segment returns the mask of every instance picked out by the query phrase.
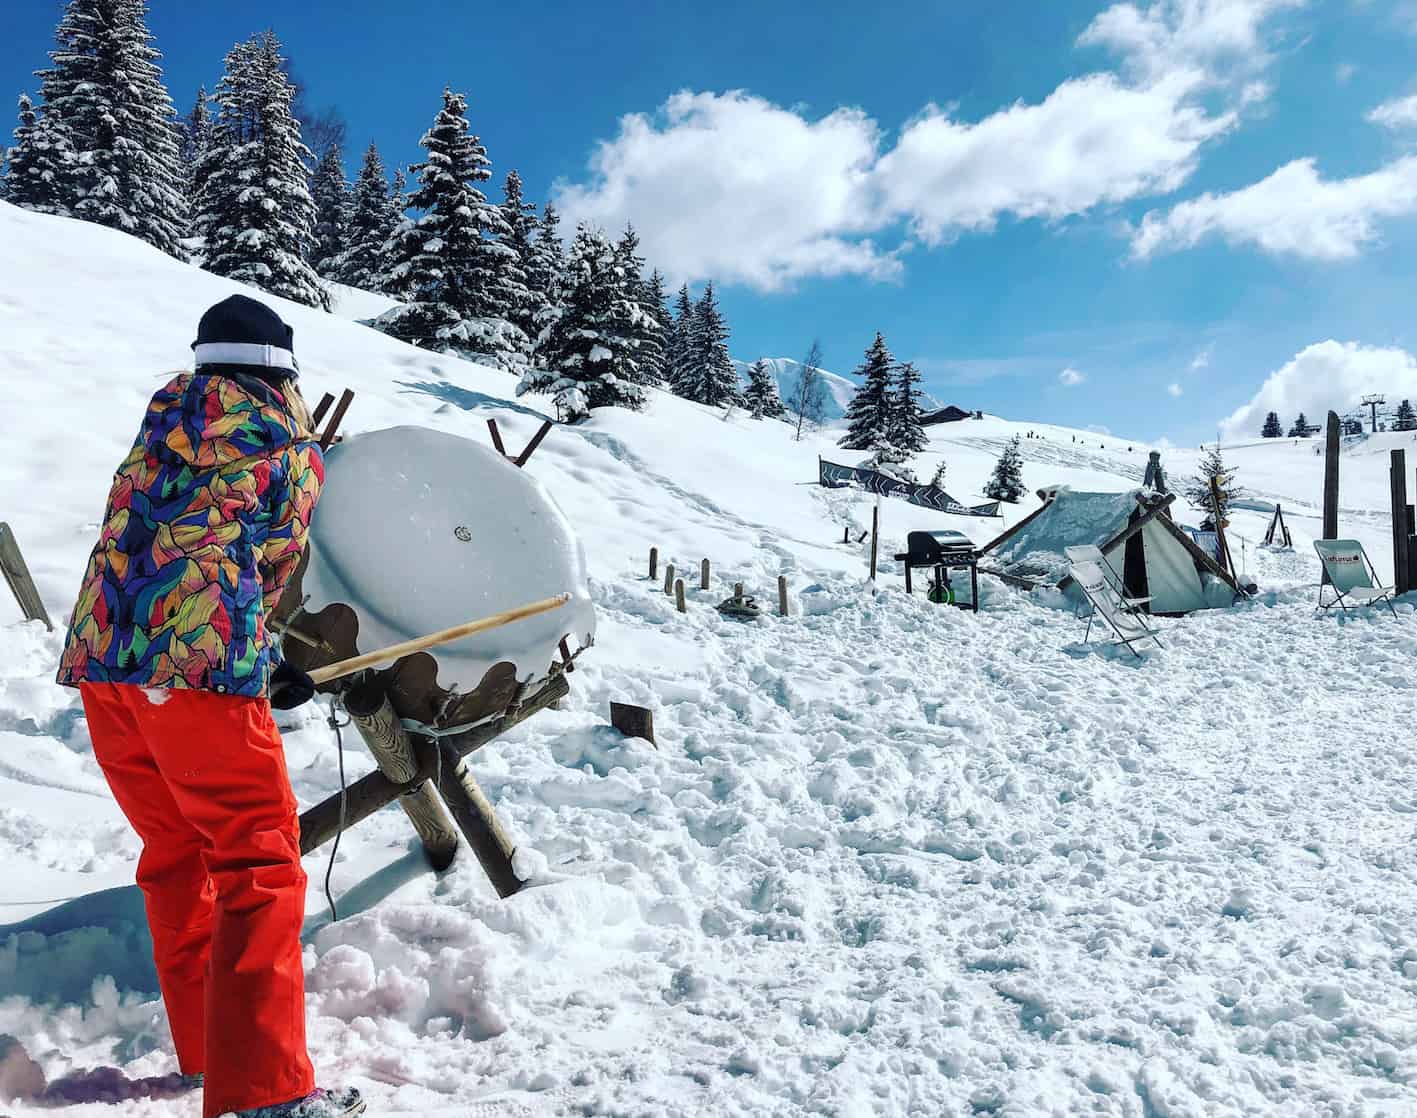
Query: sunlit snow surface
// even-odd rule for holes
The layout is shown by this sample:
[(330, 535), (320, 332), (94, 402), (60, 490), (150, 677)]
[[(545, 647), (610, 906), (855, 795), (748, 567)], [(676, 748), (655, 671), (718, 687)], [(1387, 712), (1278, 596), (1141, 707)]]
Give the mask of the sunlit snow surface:
[[(786, 426), (698, 407), (651, 389), (646, 413), (600, 412), (587, 426), (555, 429), (525, 469), (551, 491), (585, 546), (599, 632), (566, 700), (472, 757), (471, 767), (512, 834), (531, 888), (499, 902), (472, 857), (437, 879), (425, 871), (402, 812), (384, 810), (345, 835), (333, 876), (342, 919), (330, 925), (320, 890), (325, 851), (311, 857), (306, 948), (310, 1043), (322, 1081), (358, 1084), (378, 1115), (421, 1116), (1075, 1115), (1411, 1115), (1417, 1074), (1417, 755), (1412, 744), (1414, 612), (1313, 618), (1321, 465), (1312, 444), (1281, 440), (1226, 451), (1259, 500), (1283, 502), (1297, 552), (1260, 551), (1264, 512), (1237, 512), (1233, 543), (1264, 592), (1255, 604), (1159, 622), (1164, 646), (1139, 660), (1079, 645), (1084, 625), (1059, 601), (1016, 594), (985, 575), (978, 616), (904, 597), (900, 570), (887, 558), (876, 595), (865, 584), (867, 545), (842, 544), (843, 526), (871, 522), (867, 499), (814, 487), (818, 454), (848, 462), (831, 432), (795, 442)], [(102, 783), (75, 695), (51, 684), (61, 640), (23, 622), (0, 588), (0, 1018), (50, 1072), (114, 1062), (135, 1078), (175, 1070), (131, 884), (138, 848)], [(0, 503), (56, 620), (70, 608), (111, 479), (164, 372), (182, 364), (201, 310), (239, 287), (182, 266), (115, 232), (0, 207), (0, 416), (13, 419), (0, 463)], [(514, 397), (515, 378), (404, 346), (324, 313), (271, 300), (292, 323), (308, 396), (353, 387), (349, 435), (412, 423), (481, 442), (493, 416), (514, 454), (536, 433), (550, 401)], [(1004, 441), (1021, 431), (1029, 495), (1003, 523), (1032, 512), (1041, 485), (1120, 493), (1141, 484), (1148, 446), (1122, 438), (994, 418), (942, 427), (915, 467), (927, 479), (943, 456), (951, 494), (976, 501)], [(1390, 575), (1387, 454), (1401, 438), (1381, 435), (1344, 453), (1341, 523)], [(338, 788), (337, 756), (322, 709), (283, 716), (292, 782), (306, 806)], [(910, 529), (955, 528), (984, 541), (1005, 524), (947, 517), (884, 501), (882, 556), (895, 554)], [(778, 574), (787, 576), (794, 614), (744, 625), (713, 610), (738, 580), (771, 604)], [(0, 1103), (5, 1115), (197, 1118), (197, 1099), (47, 1111)], [(611, 699), (652, 708), (660, 749), (623, 739), (606, 725)], [(686, 615), (646, 577), (649, 546), (689, 575)], [(1164, 449), (1173, 480), (1195, 468), (1197, 450)], [(351, 779), (373, 767), (346, 733)], [(697, 590), (702, 558), (713, 560), (711, 589)]]
[(418, 427), (405, 426), (354, 435), (328, 452), (324, 492), (311, 531), (311, 558), (302, 585), (312, 614), (337, 601), (354, 607), (359, 617), (358, 651), (368, 652), (568, 592), (573, 599), (564, 607), (435, 649), (441, 686), (471, 693), (494, 664), (507, 660), (516, 666), (519, 680), (544, 678), (564, 636), (574, 648), (591, 644), (595, 627), (583, 550), (568, 519), (541, 483), (495, 451), (468, 438)]

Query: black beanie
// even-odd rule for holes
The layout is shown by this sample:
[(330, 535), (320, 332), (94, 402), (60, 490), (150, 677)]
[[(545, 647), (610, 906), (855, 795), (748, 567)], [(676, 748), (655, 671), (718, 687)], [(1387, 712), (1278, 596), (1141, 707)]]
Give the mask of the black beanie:
[(258, 369), (278, 378), (296, 378), (298, 370), (293, 351), (293, 329), (282, 321), (276, 313), (262, 303), (242, 295), (234, 295), (208, 309), (200, 320), (197, 337), (192, 346), (196, 365), (242, 366)]

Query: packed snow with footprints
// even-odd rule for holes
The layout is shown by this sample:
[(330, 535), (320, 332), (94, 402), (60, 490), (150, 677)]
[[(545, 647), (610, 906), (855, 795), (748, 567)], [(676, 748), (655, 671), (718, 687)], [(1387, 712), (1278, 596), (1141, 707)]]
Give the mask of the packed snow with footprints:
[[(1417, 877), (1410, 856), (1417, 783), (1410, 732), (1414, 611), (1314, 617), (1321, 458), (1293, 439), (1226, 450), (1255, 506), (1235, 513), (1235, 550), (1262, 589), (1255, 602), (1159, 622), (1163, 646), (1140, 658), (1080, 644), (1084, 627), (1058, 595), (1024, 595), (985, 575), (979, 615), (906, 597), (894, 554), (913, 528), (959, 528), (981, 542), (1038, 506), (1032, 495), (1000, 521), (961, 520), (886, 500), (880, 583), (867, 584), (865, 545), (841, 543), (843, 522), (870, 523), (868, 499), (815, 486), (817, 455), (852, 462), (827, 430), (796, 443), (789, 428), (651, 393), (649, 410), (556, 429), (526, 467), (553, 492), (585, 543), (599, 625), (567, 700), (475, 755), (473, 769), (514, 836), (530, 889), (501, 902), (469, 856), (438, 878), (426, 871), (403, 816), (386, 810), (345, 835), (332, 878), (341, 918), (331, 923), (320, 886), (327, 851), (311, 856), (306, 950), (312, 1054), (324, 1078), (357, 1083), (380, 1115), (726, 1115), (1411, 1113), (1417, 1049)], [(0, 1032), (17, 1037), (50, 1075), (109, 1064), (135, 1079), (175, 1071), (131, 879), (138, 846), (106, 792), (75, 696), (51, 683), (61, 641), (0, 600), (0, 851)], [(0, 469), (3, 508), (56, 621), (70, 608), (110, 477), (161, 374), (182, 364), (200, 310), (238, 288), (102, 229), (0, 207), (0, 244), (34, 268), (0, 271), (0, 326), (8, 337), (0, 413), (20, 417)], [(355, 389), (349, 432), (413, 423), (483, 441), (490, 416), (517, 448), (538, 428), (548, 401), (515, 397), (513, 377), (411, 349), (345, 320), (272, 300), (293, 325), (307, 391)], [(1027, 485), (1118, 491), (1137, 486), (1150, 445), (1110, 435), (990, 418), (940, 427), (915, 469), (927, 480), (942, 456), (953, 496), (976, 501), (1004, 439), (1022, 431)], [(1377, 435), (1344, 451), (1341, 524), (1390, 576), (1386, 451), (1406, 437)], [(306, 805), (337, 788), (336, 751), (321, 711), (311, 706), (283, 719), (295, 790)], [(792, 616), (735, 623), (711, 608), (739, 581), (770, 602), (780, 573), (788, 577)], [(712, 590), (690, 587), (685, 615), (646, 573), (650, 546), (682, 571), (712, 559)], [(611, 699), (653, 709), (659, 749), (607, 726)], [(1259, 548), (1272, 501), (1282, 502), (1296, 550)], [(188, 1118), (198, 1103), (183, 1098), (124, 1103), (123, 1114)], [(1200, 450), (1161, 449), (1173, 480), (1194, 470)], [(374, 767), (368, 753), (346, 736), (351, 780)], [(43, 1113), (113, 1114), (97, 1102)], [(351, 292), (344, 313), (363, 317), (370, 301)]]

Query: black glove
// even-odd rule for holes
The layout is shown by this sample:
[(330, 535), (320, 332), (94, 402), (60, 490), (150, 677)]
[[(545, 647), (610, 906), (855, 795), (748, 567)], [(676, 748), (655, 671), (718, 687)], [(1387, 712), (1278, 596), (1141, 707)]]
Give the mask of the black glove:
[(273, 708), (281, 710), (292, 710), (311, 700), (315, 696), (316, 685), (308, 674), (283, 660), (277, 667), (271, 677), (269, 688), (269, 700)]

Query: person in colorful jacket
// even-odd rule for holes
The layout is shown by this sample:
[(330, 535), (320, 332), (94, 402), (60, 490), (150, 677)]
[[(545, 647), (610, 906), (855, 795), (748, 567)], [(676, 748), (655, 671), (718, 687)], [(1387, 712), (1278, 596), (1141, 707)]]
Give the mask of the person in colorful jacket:
[(267, 621), (300, 561), (323, 480), (323, 463), (297, 383), (292, 329), (265, 305), (238, 294), (206, 311), (193, 346), (196, 372), (178, 374), (152, 397), (133, 448), (119, 467), (68, 630), (57, 681), (80, 690), (96, 758), (122, 810), (144, 842), (136, 876), (145, 900), (160, 985), (183, 1075), (204, 1078), (204, 1118), (235, 1111), (244, 1118), (341, 1118), (364, 1111), (357, 1091), (317, 1091), (305, 1042), (304, 984), (300, 941), (306, 886), (300, 859), (297, 807), (270, 707), (291, 708), (314, 696), (309, 677), (283, 662)]

